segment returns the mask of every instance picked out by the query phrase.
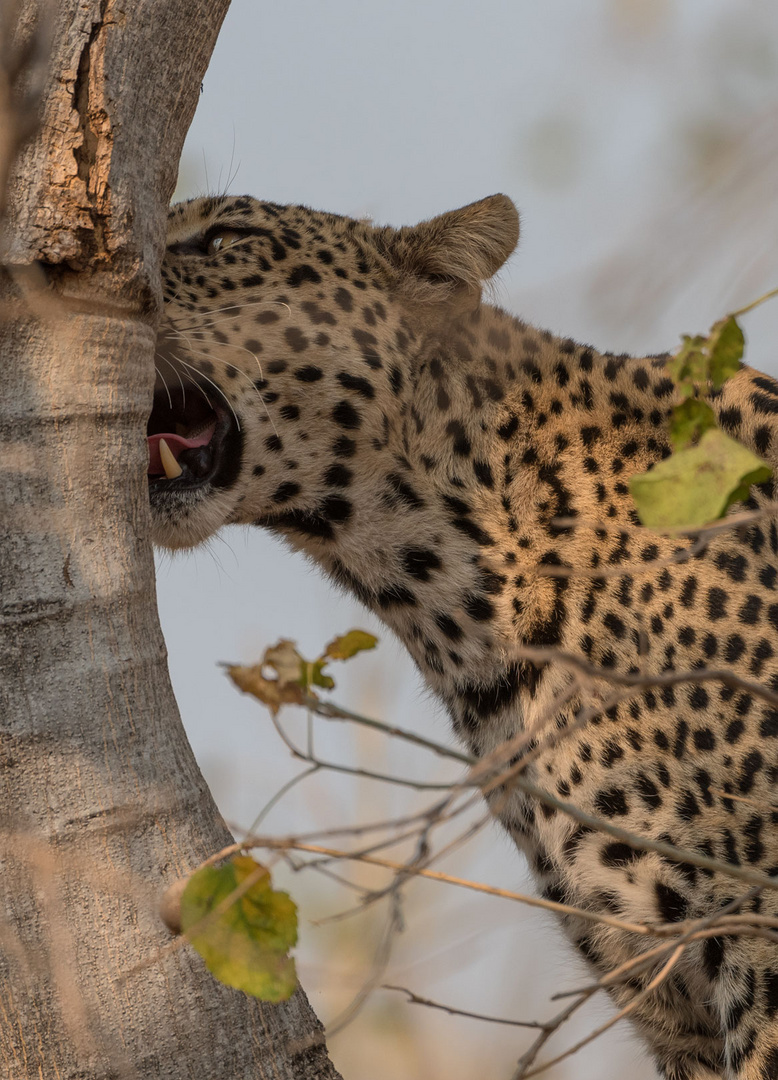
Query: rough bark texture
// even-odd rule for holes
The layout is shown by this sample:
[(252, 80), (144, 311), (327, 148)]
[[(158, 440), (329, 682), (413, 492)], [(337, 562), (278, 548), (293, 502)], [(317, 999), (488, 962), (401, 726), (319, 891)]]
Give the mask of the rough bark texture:
[[(151, 398), (159, 262), (166, 206), (172, 190), (181, 146), (228, 0), (60, 0), (45, 7), (51, 60), (38, 129), (10, 172), (0, 288), (0, 1024), (0, 1075), (11, 1080), (127, 1078), (334, 1078), (319, 1025), (301, 990), (286, 1006), (263, 1006), (214, 982), (188, 947), (173, 948), (156, 910), (164, 887), (230, 839), (201, 777), (178, 719), (156, 615), (152, 558), (148, 535), (144, 429)], [(28, 2), (1, 47), (22, 57), (35, 25)]]

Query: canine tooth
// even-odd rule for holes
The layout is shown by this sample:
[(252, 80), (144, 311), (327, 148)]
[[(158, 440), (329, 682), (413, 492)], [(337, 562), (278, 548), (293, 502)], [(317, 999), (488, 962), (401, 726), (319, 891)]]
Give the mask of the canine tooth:
[(164, 439), (159, 439), (159, 447), (160, 459), (167, 479), (174, 479), (178, 477), (182, 474), (183, 470)]

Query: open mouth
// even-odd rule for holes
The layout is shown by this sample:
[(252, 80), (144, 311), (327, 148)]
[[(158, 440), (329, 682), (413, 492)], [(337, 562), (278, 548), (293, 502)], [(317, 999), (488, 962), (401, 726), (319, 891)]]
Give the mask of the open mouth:
[(227, 475), (233, 472), (228, 463), (230, 443), (241, 440), (239, 430), (232, 415), (220, 407), (213, 407), (200, 389), (194, 386), (186, 391), (162, 388), (155, 391), (153, 407), (147, 427), (147, 441), (149, 452), (148, 478), (151, 491), (183, 491), (207, 485), (223, 486), (228, 482)]

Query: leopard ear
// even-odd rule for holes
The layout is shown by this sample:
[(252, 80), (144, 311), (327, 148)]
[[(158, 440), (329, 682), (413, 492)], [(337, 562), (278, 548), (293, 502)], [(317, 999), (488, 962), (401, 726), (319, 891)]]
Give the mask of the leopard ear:
[(493, 276), (515, 249), (519, 235), (519, 215), (512, 201), (506, 195), (496, 194), (453, 211), (448, 212), (412, 227), (384, 231), (385, 254), (405, 272), (437, 282), (443, 281), (480, 289), (481, 283)]

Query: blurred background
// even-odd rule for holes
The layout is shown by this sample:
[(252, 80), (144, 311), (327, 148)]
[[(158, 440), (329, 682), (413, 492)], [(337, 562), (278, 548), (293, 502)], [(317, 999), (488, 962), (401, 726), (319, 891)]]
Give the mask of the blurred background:
[[(723, 314), (778, 284), (778, 6), (771, 0), (366, 0), (233, 0), (184, 150), (177, 199), (215, 192), (247, 193), (398, 225), (412, 223), (500, 190), (513, 197), (523, 215), (520, 247), (495, 289), (495, 300), (522, 318), (606, 350), (642, 353), (673, 349), (681, 333), (702, 331)], [(193, 554), (159, 558), (159, 598), (173, 681), (191, 742), (224, 815), (235, 828), (247, 828), (280, 787), (304, 770), (278, 738), (263, 707), (231, 688), (216, 661), (254, 662), (278, 637), (293, 638), (310, 658), (334, 635), (357, 625), (380, 635), (380, 648), (341, 667), (334, 701), (442, 741), (450, 740), (447, 721), (397, 644), (357, 604), (334, 592), (306, 562), (261, 532), (235, 529)], [(557, 932), (552, 917), (515, 903), (417, 879), (404, 888), (404, 931), (395, 936), (387, 973), (379, 979), (460, 1008), (515, 1019), (547, 1019), (561, 1008), (550, 996), (588, 983), (588, 975)], [(379, 988), (353, 1022), (330, 1041), (332, 1057), (346, 1080), (463, 1080), (479, 1075), (507, 1079), (533, 1033), (435, 1013)], [(388, 914), (384, 903), (340, 922), (325, 919), (354, 905), (355, 893), (322, 875), (278, 873), (301, 907), (298, 971), (322, 1021), (334, 1019), (370, 976)], [(398, 816), (429, 804), (435, 794), (321, 771), (293, 788), (268, 812), (261, 829), (281, 835)], [(457, 776), (456, 767), (371, 733), (315, 719), (315, 749), (326, 760), (435, 783)], [(447, 872), (512, 890), (533, 891), (523, 861), (494, 826), (440, 862)], [(551, 1078), (655, 1077), (642, 1049), (624, 1024), (546, 1074)], [(744, 319), (748, 363), (778, 375), (778, 301)], [(612, 1014), (606, 1000), (594, 1001), (547, 1050), (558, 1052)], [(371, 888), (387, 880), (343, 865), (337, 871)], [(305, 744), (307, 719), (288, 711), (289, 729)]]

